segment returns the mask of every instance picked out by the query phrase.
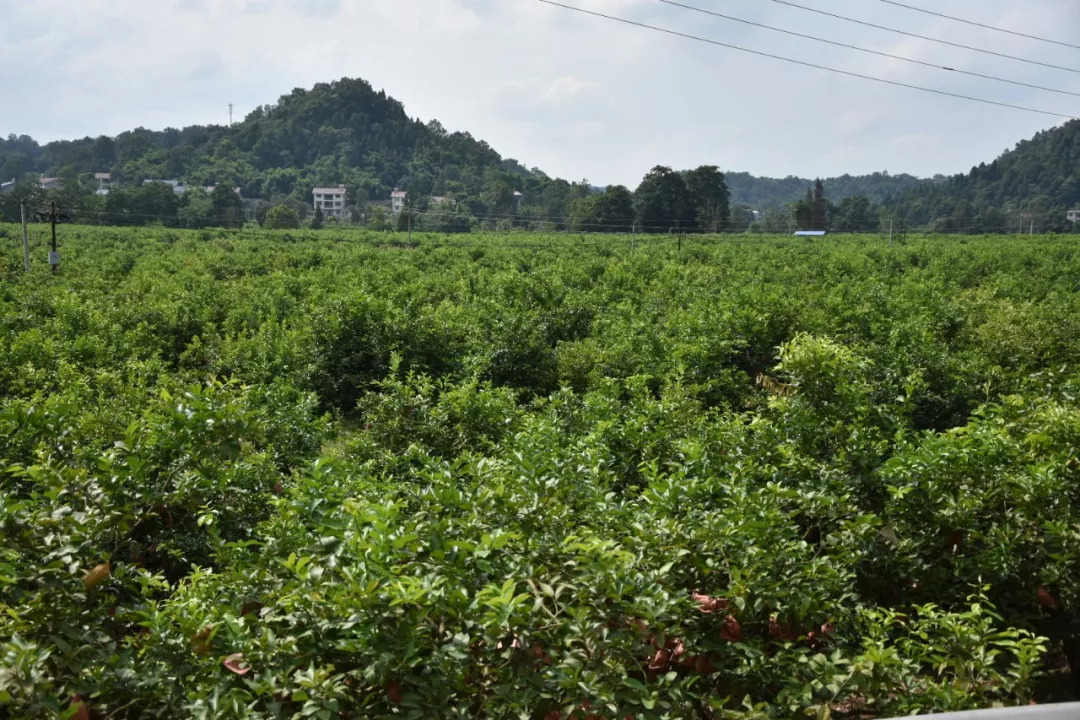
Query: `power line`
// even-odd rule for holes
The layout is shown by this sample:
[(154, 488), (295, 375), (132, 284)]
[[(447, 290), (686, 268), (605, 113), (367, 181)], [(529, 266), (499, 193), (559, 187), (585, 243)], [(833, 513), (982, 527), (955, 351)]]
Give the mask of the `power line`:
[[(632, 230), (649, 235), (683, 234), (693, 236), (712, 233), (688, 226), (678, 227), (669, 223), (655, 223), (636, 222), (631, 217), (615, 217), (603, 222), (576, 222), (573, 227), (554, 230), (530, 229), (535, 232), (548, 232), (559, 235), (588, 233), (629, 234)], [(163, 229), (176, 230), (222, 229), (221, 225), (212, 225), (222, 219), (211, 216), (190, 216), (180, 219), (149, 213), (121, 213), (86, 208), (62, 207), (58, 210), (71, 214), (70, 218), (101, 222), (141, 218), (152, 221), (174, 220), (178, 222), (206, 221), (206, 227), (164, 226)], [(570, 217), (544, 216), (545, 221), (536, 217), (501, 215), (470, 215), (464, 217), (481, 221), (500, 221), (509, 219), (518, 222), (517, 229), (523, 229), (524, 225), (538, 222), (568, 225), (573, 221)], [(1043, 222), (1058, 219), (1059, 213), (1051, 212), (1038, 213), (1019, 211), (1012, 213), (1004, 213), (1005, 217), (1016, 217), (1026, 219), (1039, 219)], [(1004, 226), (979, 224), (961, 226), (965, 230), (980, 229), (990, 230), (1013, 227), (1010, 223)], [(352, 230), (373, 231), (360, 226), (344, 225), (325, 232), (342, 232)], [(958, 220), (970, 223), (968, 219), (949, 216), (936, 216), (932, 221), (936, 222)], [(439, 234), (445, 231), (427, 228), (416, 228), (420, 232)], [(748, 223), (772, 224), (769, 220), (759, 218), (755, 220), (745, 219)], [(303, 227), (281, 230), (302, 232), (309, 229)], [(434, 212), (426, 214), (439, 215), (455, 215), (448, 212)], [(246, 227), (239, 230), (247, 233), (260, 232)], [(873, 228), (861, 228), (857, 232), (867, 232)], [(413, 213), (420, 217), (426, 213)], [(661, 232), (648, 232), (654, 229)], [(497, 230), (484, 232), (502, 232)]]
[[(634, 243), (626, 232), (569, 233), (570, 237), (564, 232), (539, 232), (536, 234), (558, 236), (559, 242), (489, 242), (477, 239), (461, 241), (434, 242), (430, 236), (483, 238), (490, 235), (507, 235), (501, 231), (486, 231), (448, 234), (435, 231), (421, 231), (421, 236), (415, 244), (425, 248), (487, 248), (491, 249), (510, 248), (541, 250), (577, 249), (587, 247), (609, 247), (613, 241)], [(386, 240), (381, 237), (371, 238), (371, 234), (382, 235), (381, 231), (358, 227), (345, 227), (316, 231), (303, 228), (278, 230), (244, 227), (231, 230), (229, 237), (278, 240), (292, 233), (298, 233), (305, 238), (356, 242), (378, 248), (408, 244), (394, 240), (402, 231), (386, 233)], [(966, 224), (943, 229), (934, 228), (932, 224), (957, 219), (949, 217), (935, 217), (923, 225), (898, 226), (898, 231), (919, 235), (960, 235), (983, 234), (1027, 235), (1033, 222), (1041, 225), (1047, 222), (1045, 215), (1020, 213), (1016, 216), (1023, 219), (1023, 229), (1016, 233), (1017, 222)], [(685, 233), (682, 240), (687, 243), (716, 244), (723, 238), (737, 240), (744, 236), (754, 237), (760, 235), (772, 236), (788, 239), (794, 231), (789, 223), (755, 222), (762, 230), (758, 232)], [(665, 241), (674, 242), (679, 233), (651, 233), (638, 236), (636, 243), (643, 247), (662, 247)], [(888, 229), (879, 225), (829, 231), (830, 236), (856, 235), (887, 235)], [(177, 230), (194, 233), (194, 229), (162, 227), (164, 231)], [(586, 234), (592, 237), (604, 236), (603, 240), (586, 241), (582, 239)]]
[[(411, 216), (421, 218), (428, 216), (459, 218), (470, 220), (499, 222), (504, 221), (516, 222), (521, 224), (542, 223), (568, 226), (572, 225), (590, 233), (589, 228), (604, 228), (630, 231), (636, 228), (638, 231), (659, 230), (670, 230), (676, 232), (697, 232), (696, 228), (685, 226), (680, 229), (676, 224), (635, 222), (633, 217), (614, 217), (602, 222), (574, 221), (572, 217), (560, 216), (497, 215), (488, 215), (468, 213), (464, 214), (447, 211), (414, 211)], [(169, 220), (181, 223), (186, 222), (205, 221), (208, 227), (219, 227), (211, 224), (222, 221), (220, 217), (208, 216), (199, 216), (169, 217), (159, 213), (142, 213), (109, 211), (75, 207), (64, 209), (73, 215), (88, 220), (121, 220), (142, 219), (150, 221), (160, 221)], [(197, 229), (178, 225), (170, 229)], [(554, 232), (568, 232), (565, 228)]]
[[(689, 238), (718, 234), (727, 235), (733, 234), (728, 232), (712, 233), (699, 231), (693, 228), (678, 228), (665, 224), (617, 224), (621, 217), (605, 223), (581, 223), (576, 230), (533, 230), (558, 236), (592, 234), (628, 234), (632, 227), (652, 238), (683, 234)], [(954, 234), (968, 232), (986, 232), (1007, 231), (1016, 226), (1015, 221), (1008, 220), (1002, 225), (989, 220), (974, 225), (969, 217), (935, 216), (922, 226), (909, 226), (909, 231), (917, 232)], [(60, 207), (57, 211), (70, 213), (70, 218), (101, 222), (110, 217), (128, 219), (138, 217), (157, 220), (167, 219), (159, 215), (131, 213), (117, 213), (98, 210)], [(1040, 213), (1019, 211), (1012, 213), (1002, 213), (1005, 218), (1015, 217), (1026, 222), (1048, 223), (1060, 219), (1059, 213), (1049, 212)], [(335, 233), (345, 234), (351, 231), (362, 232), (379, 232), (368, 228), (353, 226), (343, 226), (321, 231), (312, 231), (306, 228), (284, 229), (280, 232), (321, 232), (328, 237)], [(746, 221), (773, 233), (788, 231), (786, 226), (778, 229), (776, 225), (787, 226), (787, 222), (760, 218)], [(231, 229), (250, 237), (277, 237), (268, 229), (243, 227)], [(859, 232), (864, 233), (882, 232), (879, 226), (835, 231), (841, 233)], [(966, 224), (951, 227), (943, 230), (934, 228), (933, 223), (959, 221)], [(425, 241), (426, 246), (445, 247), (472, 247), (471, 243), (455, 243), (435, 245)], [(201, 228), (191, 228), (164, 226), (162, 230), (197, 230)], [(220, 218), (201, 216), (187, 220), (216, 221)], [(447, 234), (440, 230), (420, 229), (424, 233)], [(503, 216), (470, 216), (477, 219), (497, 219)], [(525, 247), (542, 247), (537, 245), (518, 244), (502, 246)], [(662, 232), (648, 233), (649, 228)], [(529, 222), (529, 218), (520, 218), (524, 222)], [(602, 228), (598, 232), (588, 228)], [(471, 231), (463, 235), (475, 234)]]
[(879, 0), (882, 2), (914, 11), (982, 28), (1052, 44), (1075, 49), (1080, 49), (1080, 45), (1073, 44), (998, 27), (937, 12), (891, 0)]
[[(706, 244), (715, 236), (736, 237), (744, 233), (752, 236), (758, 234), (788, 236), (792, 231), (791, 221), (760, 218), (754, 220), (746, 219), (747, 224), (758, 228), (758, 232), (702, 232), (688, 228), (680, 230), (667, 225), (651, 224), (621, 225), (614, 222), (600, 223), (584, 223), (574, 230), (534, 230), (530, 232), (566, 238), (567, 243), (535, 243), (501, 242), (495, 245), (484, 242), (432, 242), (429, 235), (445, 235), (449, 237), (481, 236), (491, 233), (506, 233), (502, 231), (485, 230), (454, 233), (429, 229), (420, 229), (424, 236), (417, 245), (429, 248), (459, 248), (488, 247), (554, 250), (564, 246), (577, 247), (607, 246), (607, 242), (585, 241), (584, 236), (621, 236), (617, 240), (634, 243), (628, 230), (634, 227), (642, 233), (636, 242), (646, 245), (662, 245), (664, 238), (683, 236), (686, 241)], [(1015, 234), (1016, 221), (1006, 219), (1003, 224), (992, 220), (975, 223), (968, 217), (935, 216), (922, 225), (908, 225), (905, 232), (930, 235), (985, 234)], [(276, 239), (291, 232), (304, 234), (319, 233), (324, 239), (357, 241), (377, 248), (402, 244), (397, 242), (366, 237), (377, 230), (354, 226), (344, 226), (315, 231), (306, 228), (284, 229), (277, 232), (266, 229), (245, 227), (228, 229), (242, 237)], [(60, 212), (69, 211), (71, 219), (101, 222), (110, 217), (166, 219), (152, 214), (124, 214), (90, 209), (56, 208)], [(1006, 218), (1019, 218), (1022, 233), (1025, 226), (1032, 230), (1035, 222), (1044, 227), (1060, 220), (1060, 213), (1021, 212), (1002, 214)], [(879, 225), (830, 231), (830, 234), (884, 234), (886, 229)], [(194, 231), (200, 228), (162, 226), (162, 230)], [(935, 225), (959, 220), (963, 224), (942, 228)], [(195, 219), (214, 221), (218, 219), (203, 216)], [(358, 238), (351, 233), (361, 233), (365, 236)], [(650, 227), (662, 232), (647, 232)]]
[(1029, 64), (1080, 74), (1080, 69), (1051, 64), (963, 44), (888, 27), (806, 6), (785, 0), (771, 0), (776, 3), (868, 27), (941, 44)]
[(941, 90), (930, 88), (840, 69), (747, 48), (706, 38), (577, 7), (550, 0), (536, 0), (541, 3), (633, 26), (652, 30), (670, 35), (786, 62), (793, 64), (900, 87), (986, 104), (1071, 120), (1078, 118), (1070, 115)]
[(659, 2), (693, 11), (760, 28), (835, 46), (933, 68), (980, 78), (1038, 90), (1079, 97), (1080, 93), (1037, 85), (986, 74), (959, 69), (875, 50), (772, 26), (681, 3), (674, 0), (658, 0)]

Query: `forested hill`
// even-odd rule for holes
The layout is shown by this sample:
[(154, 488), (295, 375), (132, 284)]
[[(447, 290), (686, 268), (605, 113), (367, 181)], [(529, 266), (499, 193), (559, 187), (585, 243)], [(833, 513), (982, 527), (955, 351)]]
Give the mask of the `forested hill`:
[[(745, 172), (727, 172), (726, 178), (732, 204), (748, 206), (757, 209), (787, 205), (802, 198), (814, 180), (792, 176), (780, 178), (757, 177)], [(907, 174), (891, 175), (886, 172), (876, 172), (869, 175), (854, 176), (846, 174), (839, 177), (827, 178), (822, 181), (830, 200), (839, 202), (847, 198), (861, 195), (867, 197), (873, 204), (882, 204), (907, 190), (923, 186), (933, 186), (935, 180), (921, 179)]]
[(234, 126), (200, 126), (154, 131), (141, 128), (110, 137), (87, 138), (40, 145), (27, 136), (0, 139), (0, 180), (36, 173), (65, 177), (96, 172), (111, 172), (114, 180), (131, 186), (147, 179), (177, 179), (192, 185), (232, 184), (241, 187), (243, 197), (270, 200), (293, 199), (309, 204), (312, 187), (345, 184), (354, 198), (385, 201), (393, 187), (407, 188), (415, 198), (431, 195), (485, 196), (488, 212), (514, 203), (513, 191), (522, 190), (532, 199), (544, 202), (546, 212), (566, 213), (573, 196), (587, 194), (590, 188), (548, 178), (539, 170), (529, 170), (513, 160), (502, 158), (492, 147), (464, 132), (448, 133), (436, 120), (425, 124), (408, 116), (402, 104), (360, 79), (346, 79), (285, 95), (274, 105), (259, 107)]
[(1017, 215), (1029, 218), (1042, 230), (1060, 229), (1066, 225), (1065, 212), (1080, 204), (1080, 121), (1074, 120), (1056, 128), (1040, 132), (1029, 140), (1024, 140), (989, 164), (982, 163), (966, 174), (957, 175), (935, 184), (918, 186), (902, 193), (891, 206), (894, 211), (914, 224), (931, 224), (942, 230), (976, 228), (989, 231), (1014, 227)]
[[(991, 232), (1014, 231), (1020, 222), (1039, 231), (1058, 231), (1070, 229), (1065, 212), (1080, 206), (1080, 121), (1071, 121), (1022, 141), (990, 163), (981, 163), (965, 174), (921, 179), (908, 175), (891, 175), (884, 173), (860, 176), (847, 175), (822, 180), (826, 196), (832, 204), (860, 195), (885, 209), (888, 216), (906, 220), (911, 225), (946, 232)], [(812, 181), (795, 177), (780, 179), (758, 178), (745, 173), (729, 173), (725, 175), (733, 205), (746, 205), (756, 208), (787, 205), (803, 197)]]
[[(176, 179), (198, 187), (226, 183), (241, 187), (243, 196), (277, 202), (287, 198), (307, 204), (313, 187), (346, 184), (353, 198), (384, 201), (394, 187), (407, 188), (415, 199), (432, 195), (485, 199), (483, 212), (490, 213), (513, 203), (513, 190), (521, 190), (537, 216), (569, 216), (572, 200), (597, 190), (585, 184), (551, 179), (535, 168), (528, 170), (515, 160), (502, 158), (492, 147), (464, 132), (448, 133), (436, 120), (425, 124), (408, 116), (402, 104), (360, 79), (344, 79), (284, 95), (276, 104), (260, 107), (234, 126), (200, 126), (154, 131), (141, 128), (108, 137), (54, 142), (41, 146), (28, 136), (0, 138), (0, 181), (33, 173), (56, 177), (109, 171), (115, 180), (130, 185), (149, 179)], [(780, 179), (757, 177), (740, 172), (726, 174), (732, 204), (761, 208), (786, 205), (801, 198), (813, 180), (790, 176)], [(835, 202), (860, 194), (879, 205), (901, 191), (927, 182), (908, 175), (869, 174), (826, 179), (827, 196)]]

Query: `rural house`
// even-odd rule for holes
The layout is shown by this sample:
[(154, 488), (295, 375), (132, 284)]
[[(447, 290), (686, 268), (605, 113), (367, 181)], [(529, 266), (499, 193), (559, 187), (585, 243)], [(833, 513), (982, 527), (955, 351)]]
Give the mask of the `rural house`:
[(1080, 209), (1074, 209), (1068, 211), (1066, 215), (1068, 221), (1075, 223), (1080, 222)]
[(321, 209), (325, 217), (341, 221), (345, 218), (346, 189), (343, 184), (336, 187), (317, 187), (313, 189), (313, 209)]
[(398, 214), (403, 209), (405, 202), (407, 193), (395, 187), (391, 194), (391, 209), (394, 214)]

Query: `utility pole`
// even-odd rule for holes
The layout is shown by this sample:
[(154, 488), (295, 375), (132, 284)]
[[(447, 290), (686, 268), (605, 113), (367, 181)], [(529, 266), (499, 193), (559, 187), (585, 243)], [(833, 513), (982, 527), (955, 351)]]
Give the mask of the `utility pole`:
[(49, 256), (49, 261), (54, 275), (56, 274), (60, 263), (60, 256), (57, 249), (56, 226), (57, 222), (61, 220), (67, 219), (67, 215), (60, 212), (57, 208), (55, 202), (50, 202), (50, 206), (48, 211), (39, 214), (43, 220), (48, 220), (51, 224), (51, 250)]
[(894, 220), (890, 219), (889, 232), (889, 246), (891, 247), (893, 243), (893, 221)]
[(233, 104), (229, 102), (229, 126), (231, 127), (233, 123)]
[(1029, 230), (1029, 236), (1032, 236), (1033, 234), (1033, 218), (1030, 223)]
[(24, 261), (24, 269), (27, 274), (30, 270), (30, 255), (28, 238), (28, 234), (25, 201), (20, 197), (20, 212), (22, 228), (23, 257)]

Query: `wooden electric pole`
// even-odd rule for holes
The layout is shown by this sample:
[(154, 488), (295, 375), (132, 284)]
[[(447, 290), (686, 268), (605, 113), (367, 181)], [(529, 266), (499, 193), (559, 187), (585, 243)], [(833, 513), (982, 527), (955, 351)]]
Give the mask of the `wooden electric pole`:
[(22, 228), (22, 239), (23, 249), (24, 269), (27, 274), (30, 270), (30, 254), (28, 238), (28, 232), (25, 203), (25, 199), (20, 198), (20, 212)]
[(53, 275), (57, 273), (60, 262), (60, 256), (57, 248), (56, 225), (58, 221), (67, 219), (67, 215), (63, 214), (56, 206), (55, 202), (50, 202), (49, 210), (44, 212), (40, 213), (41, 219), (50, 221), (51, 227), (51, 250), (49, 256), (49, 262), (51, 266)]

